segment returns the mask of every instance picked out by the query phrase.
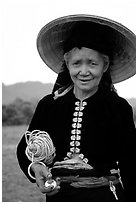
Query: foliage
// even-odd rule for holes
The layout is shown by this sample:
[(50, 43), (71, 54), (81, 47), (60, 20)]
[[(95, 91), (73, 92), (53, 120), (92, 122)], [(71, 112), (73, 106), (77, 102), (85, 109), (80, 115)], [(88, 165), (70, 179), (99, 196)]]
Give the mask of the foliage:
[(18, 125), (29, 124), (30, 121), (32, 117), (36, 106), (36, 102), (31, 102), (23, 101), (23, 100), (18, 98), (12, 103), (8, 105), (2, 105), (2, 125)]
[[(25, 101), (19, 98), (17, 98), (14, 102), (8, 105), (2, 105), (2, 125), (21, 125), (28, 125), (30, 122), (36, 107), (38, 101), (33, 101), (31, 102)], [(133, 109), (133, 115), (134, 121), (136, 124), (136, 107), (135, 100), (133, 98), (128, 100)]]

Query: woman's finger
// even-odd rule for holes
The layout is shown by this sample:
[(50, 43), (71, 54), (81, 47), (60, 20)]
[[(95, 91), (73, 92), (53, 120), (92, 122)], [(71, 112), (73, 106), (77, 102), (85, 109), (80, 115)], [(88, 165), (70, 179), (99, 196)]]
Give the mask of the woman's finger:
[(61, 180), (58, 176), (55, 180), (57, 184), (57, 186), (60, 186)]
[(49, 192), (47, 192), (47, 195), (50, 196), (54, 195), (58, 193), (60, 189), (60, 186), (57, 186), (53, 191)]
[(42, 193), (46, 193), (45, 185), (45, 181), (43, 177), (36, 177), (36, 183)]

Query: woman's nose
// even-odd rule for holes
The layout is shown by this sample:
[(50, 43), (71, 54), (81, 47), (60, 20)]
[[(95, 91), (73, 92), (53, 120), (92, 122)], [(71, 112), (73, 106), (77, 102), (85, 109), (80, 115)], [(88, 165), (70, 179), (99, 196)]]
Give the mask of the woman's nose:
[(82, 65), (80, 71), (80, 75), (88, 75), (89, 73), (88, 67), (86, 65)]

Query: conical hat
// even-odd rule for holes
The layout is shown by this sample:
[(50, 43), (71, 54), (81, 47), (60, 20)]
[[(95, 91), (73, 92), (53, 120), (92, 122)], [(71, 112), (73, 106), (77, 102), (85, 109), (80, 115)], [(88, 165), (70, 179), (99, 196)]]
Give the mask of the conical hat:
[[(84, 15), (78, 14), (80, 15), (71, 15), (59, 18), (45, 25), (40, 31), (37, 38), (37, 48), (40, 55), (42, 59), (48, 67), (57, 73), (61, 73), (61, 68), (64, 60), (64, 56), (65, 50), (64, 51), (65, 44), (75, 27), (77, 27), (80, 22), (85, 24), (89, 22), (89, 26), (91, 31), (93, 29), (96, 34), (96, 31), (98, 35), (105, 36), (106, 31), (106, 38), (109, 41), (104, 44), (105, 48), (112, 47), (110, 51), (112, 55), (112, 63), (110, 67), (110, 71), (113, 83), (117, 83), (127, 79), (133, 76), (136, 72), (135, 68), (136, 54), (136, 37), (134, 33), (127, 28), (121, 24), (109, 19), (97, 16), (89, 15)], [(111, 42), (112, 46), (107, 43)]]

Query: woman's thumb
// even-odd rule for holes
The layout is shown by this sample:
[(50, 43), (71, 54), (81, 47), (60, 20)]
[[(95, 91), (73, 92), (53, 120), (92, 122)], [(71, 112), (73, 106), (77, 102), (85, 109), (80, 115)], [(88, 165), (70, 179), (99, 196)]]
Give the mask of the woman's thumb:
[(52, 178), (52, 175), (48, 169), (47, 168), (43, 170), (43, 176), (48, 180)]

